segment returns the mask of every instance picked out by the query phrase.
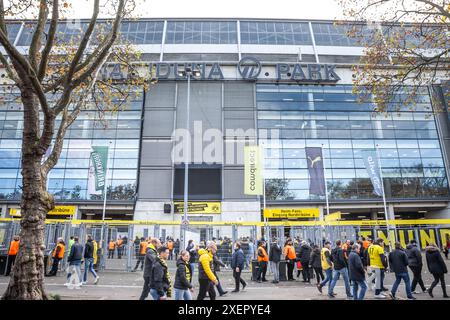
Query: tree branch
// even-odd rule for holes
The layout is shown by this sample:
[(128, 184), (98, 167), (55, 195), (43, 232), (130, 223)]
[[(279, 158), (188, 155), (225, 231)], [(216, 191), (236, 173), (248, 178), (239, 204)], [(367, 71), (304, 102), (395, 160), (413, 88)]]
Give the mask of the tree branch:
[(59, 0), (53, 0), (52, 13), (52, 18), (50, 24), (49, 32), (45, 46), (42, 52), (39, 67), (37, 72), (39, 81), (41, 82), (45, 76), (48, 63), (49, 56), (54, 43), (58, 23), (59, 15)]
[(40, 49), (41, 45), (41, 40), (45, 26), (47, 21), (48, 13), (48, 8), (46, 0), (41, 0), (40, 3), (39, 14), (37, 22), (36, 29), (33, 35), (31, 43), (29, 49), (29, 60), (31, 65), (36, 73), (38, 69), (37, 67), (38, 53)]

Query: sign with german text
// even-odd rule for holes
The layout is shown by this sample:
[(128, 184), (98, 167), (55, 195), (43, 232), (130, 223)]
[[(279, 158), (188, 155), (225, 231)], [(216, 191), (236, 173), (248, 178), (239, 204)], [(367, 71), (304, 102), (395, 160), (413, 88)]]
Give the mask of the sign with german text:
[[(188, 202), (188, 214), (220, 214), (221, 212), (221, 202)], [(183, 214), (184, 212), (184, 202), (175, 202), (174, 205), (174, 213), (177, 214)]]
[(267, 209), (267, 207), (264, 211), (264, 218), (277, 218), (286, 219), (309, 218), (319, 218), (319, 208), (273, 208)]

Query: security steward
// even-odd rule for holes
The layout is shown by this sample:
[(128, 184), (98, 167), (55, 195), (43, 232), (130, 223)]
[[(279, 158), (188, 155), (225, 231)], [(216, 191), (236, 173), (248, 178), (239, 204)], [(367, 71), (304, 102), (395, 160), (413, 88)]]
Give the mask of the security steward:
[(108, 248), (108, 259), (113, 259), (114, 257), (114, 253), (116, 245), (114, 241), (112, 239), (109, 241)]
[(58, 238), (57, 244), (53, 251), (52, 258), (53, 258), (53, 262), (52, 267), (50, 271), (47, 275), (48, 276), (56, 276), (57, 274), (59, 262), (63, 259), (65, 251), (65, 244), (62, 238)]
[(141, 271), (143, 271), (144, 264), (144, 260), (148, 245), (148, 244), (144, 237), (142, 237), (139, 245), (139, 252), (137, 258), (137, 262), (135, 267), (133, 270), (134, 273), (138, 268), (140, 263), (141, 265)]
[(265, 282), (269, 281), (266, 278), (267, 266), (269, 259), (266, 249), (265, 250), (266, 245), (265, 241), (260, 241), (259, 244), (257, 254), (258, 265), (259, 267), (258, 271), (257, 282), (262, 283), (260, 282)]
[(13, 267), (19, 250), (20, 242), (20, 238), (17, 234), (16, 237), (15, 235), (12, 242), (11, 240), (10, 247), (8, 253), (8, 259), (6, 272), (5, 276), (9, 276), (12, 268)]
[(120, 238), (119, 238), (116, 243), (118, 255), (118, 259), (121, 259), (122, 255), (123, 244), (123, 240)]

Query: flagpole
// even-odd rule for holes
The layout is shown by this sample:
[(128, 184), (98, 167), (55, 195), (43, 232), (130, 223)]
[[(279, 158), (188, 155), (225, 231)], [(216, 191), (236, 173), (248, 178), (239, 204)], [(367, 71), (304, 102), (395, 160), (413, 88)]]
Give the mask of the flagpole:
[[(392, 245), (390, 241), (389, 240), (389, 234), (390, 228), (388, 216), (386, 198), (385, 194), (384, 181), (382, 171), (381, 161), (379, 151), (379, 146), (380, 145), (376, 144), (376, 152), (377, 156), (381, 182), (382, 192), (383, 201), (385, 217), (386, 224), (387, 230), (387, 234), (389, 245), (389, 246), (392, 250)], [(394, 233), (396, 232), (395, 229), (395, 225), (394, 228)]]
[[(329, 209), (329, 200), (328, 195), (327, 178), (327, 173), (325, 163), (324, 148), (324, 144), (322, 144), (322, 154), (323, 164), (324, 176), (325, 190), (326, 208), (327, 212), (327, 216), (330, 214)], [(339, 225), (338, 228), (338, 233), (339, 231)], [(323, 214), (322, 215), (323, 217)]]
[[(101, 232), (100, 245), (103, 250), (104, 244), (104, 230), (105, 224), (104, 224), (106, 212), (107, 191), (108, 175), (109, 157), (109, 153), (112, 142), (113, 141), (109, 141), (109, 145), (107, 157), (106, 161), (105, 178), (104, 191), (103, 189), (104, 199), (103, 203), (102, 220), (102, 225)], [(102, 253), (103, 255), (103, 251), (102, 249)]]

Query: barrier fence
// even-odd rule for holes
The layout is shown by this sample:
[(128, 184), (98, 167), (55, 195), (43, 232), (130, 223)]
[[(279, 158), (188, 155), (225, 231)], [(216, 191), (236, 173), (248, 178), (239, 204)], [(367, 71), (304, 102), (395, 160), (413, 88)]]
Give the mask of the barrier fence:
[[(276, 237), (279, 244), (283, 246), (287, 237), (304, 240), (322, 246), (325, 240), (333, 242), (338, 239), (344, 240), (348, 239), (355, 240), (360, 236), (385, 239), (385, 243), (399, 241), (404, 246), (414, 238), (422, 249), (432, 242), (442, 248), (450, 234), (450, 219), (421, 219), (417, 220), (400, 220), (388, 221), (390, 228), (386, 228), (386, 220), (362, 221), (272, 221), (267, 223), (261, 222), (211, 222), (191, 221), (187, 229), (187, 238), (194, 240), (195, 245), (215, 238), (218, 243), (218, 256), (226, 264), (231, 264), (232, 244), (236, 241), (241, 241), (244, 252), (247, 258), (246, 266), (250, 266), (250, 261), (255, 257), (256, 241), (262, 237), (269, 239)], [(87, 235), (91, 234), (98, 244), (97, 270), (132, 271), (137, 265), (139, 270), (143, 264), (142, 258), (139, 254), (139, 248), (140, 238), (157, 237), (163, 240), (170, 237), (176, 240), (180, 234), (180, 221), (163, 221), (143, 220), (137, 221), (115, 220), (77, 220), (47, 219), (45, 231), (45, 255), (50, 257), (59, 237), (63, 238), (67, 246), (71, 236), (78, 236), (83, 245)], [(20, 234), (20, 219), (10, 218), (0, 218), (0, 259), (7, 259), (7, 252), (14, 235)], [(120, 235), (124, 242), (120, 248), (116, 247), (113, 252), (108, 252), (108, 244), (110, 240), (116, 241)], [(66, 269), (68, 253), (59, 265), (61, 270)], [(0, 275), (5, 273), (4, 263), (0, 261)], [(175, 245), (174, 250), (175, 255), (182, 249)], [(100, 241), (102, 233), (104, 241)], [(49, 265), (51, 259), (47, 259)]]

